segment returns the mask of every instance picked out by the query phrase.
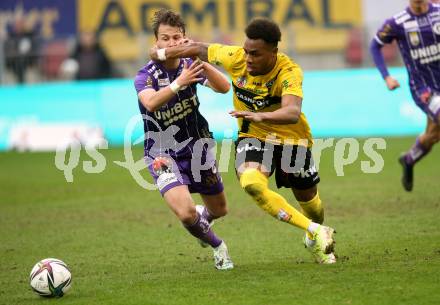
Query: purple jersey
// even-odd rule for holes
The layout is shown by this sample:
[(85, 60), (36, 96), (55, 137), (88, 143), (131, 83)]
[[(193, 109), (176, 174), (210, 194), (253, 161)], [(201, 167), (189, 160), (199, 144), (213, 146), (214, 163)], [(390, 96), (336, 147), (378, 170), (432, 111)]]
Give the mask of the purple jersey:
[(400, 49), (401, 54), (409, 75), (410, 88), (414, 96), (418, 96), (427, 91), (432, 90), (440, 92), (440, 5), (429, 3), (429, 10), (426, 14), (418, 15), (414, 15), (411, 11), (409, 7), (386, 21), (377, 33), (375, 40), (382, 45), (396, 40)]
[[(159, 109), (153, 112), (149, 112), (138, 99), (139, 108), (142, 115), (148, 116), (144, 121), (145, 140), (144, 144), (146, 154), (150, 152), (156, 155), (163, 153), (173, 156), (183, 156), (191, 155), (191, 147), (194, 142), (201, 138), (212, 138), (207, 121), (199, 112), (199, 101), (197, 95), (196, 87), (197, 82), (183, 88), (164, 105)], [(153, 89), (158, 91), (162, 88), (166, 87), (180, 75), (183, 69), (184, 62), (186, 61), (188, 67), (192, 64), (192, 59), (181, 59), (177, 70), (167, 70), (161, 63), (152, 61), (148, 62), (146, 66), (139, 70), (134, 82), (135, 88), (138, 93), (146, 89)], [(207, 81), (204, 76), (203, 80), (198, 83), (202, 84)]]

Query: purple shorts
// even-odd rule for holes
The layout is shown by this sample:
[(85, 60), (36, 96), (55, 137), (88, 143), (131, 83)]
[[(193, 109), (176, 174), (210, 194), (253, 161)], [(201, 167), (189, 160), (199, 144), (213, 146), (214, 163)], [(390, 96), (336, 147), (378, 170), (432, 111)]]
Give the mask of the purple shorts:
[[(188, 185), (188, 188), (191, 193), (198, 193), (208, 195), (215, 195), (221, 193), (224, 189), (221, 177), (217, 169), (217, 164), (213, 155), (210, 151), (204, 151), (199, 161), (195, 156), (176, 157), (166, 156), (160, 156), (149, 162), (147, 161), (148, 169), (154, 180), (162, 196), (169, 190), (177, 186), (184, 185)], [(202, 164), (202, 167), (197, 165)]]
[(432, 96), (431, 96), (427, 102), (423, 102), (420, 98), (420, 97), (414, 94), (413, 93), (413, 97), (417, 106), (424, 112), (428, 115), (428, 117), (434, 121), (435, 123), (439, 124), (440, 106), (440, 93), (438, 92), (433, 92)]

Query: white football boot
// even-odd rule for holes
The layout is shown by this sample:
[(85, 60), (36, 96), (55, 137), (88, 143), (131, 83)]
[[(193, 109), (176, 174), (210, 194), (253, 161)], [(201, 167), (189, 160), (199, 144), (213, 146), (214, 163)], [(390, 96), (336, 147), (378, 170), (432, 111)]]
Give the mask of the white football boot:
[(234, 267), (233, 263), (229, 255), (227, 247), (224, 241), (222, 241), (222, 242), (218, 247), (214, 248), (213, 249), (215, 268), (219, 270), (226, 270), (233, 269)]

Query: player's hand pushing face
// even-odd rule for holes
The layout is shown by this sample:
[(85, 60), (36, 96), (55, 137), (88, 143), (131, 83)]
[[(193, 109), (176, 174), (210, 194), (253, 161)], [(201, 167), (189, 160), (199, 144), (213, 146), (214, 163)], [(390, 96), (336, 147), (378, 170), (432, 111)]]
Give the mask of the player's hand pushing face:
[(201, 76), (204, 70), (204, 65), (199, 62), (201, 61), (195, 60), (188, 68), (186, 60), (184, 63), (184, 67), (181, 74), (180, 75), (176, 80), (178, 84), (182, 86), (186, 86), (204, 79)]
[(179, 45), (185, 45), (183, 46), (188, 45), (194, 42), (193, 41), (193, 40), (188, 38), (186, 38), (180, 41)]

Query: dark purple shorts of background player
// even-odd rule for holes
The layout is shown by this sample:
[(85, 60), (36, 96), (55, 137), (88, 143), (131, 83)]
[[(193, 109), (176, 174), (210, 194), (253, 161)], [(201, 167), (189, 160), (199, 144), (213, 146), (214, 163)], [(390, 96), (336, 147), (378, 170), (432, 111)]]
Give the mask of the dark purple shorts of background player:
[(412, 92), (412, 95), (414, 100), (416, 104), (422, 111), (426, 113), (429, 118), (438, 124), (440, 123), (438, 119), (440, 112), (440, 92), (430, 92), (430, 98), (425, 101), (426, 102), (423, 101), (421, 96), (417, 95)]

